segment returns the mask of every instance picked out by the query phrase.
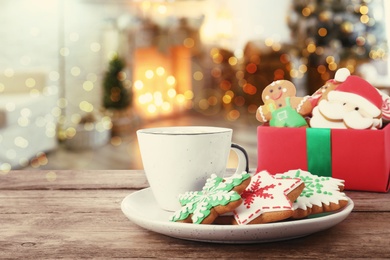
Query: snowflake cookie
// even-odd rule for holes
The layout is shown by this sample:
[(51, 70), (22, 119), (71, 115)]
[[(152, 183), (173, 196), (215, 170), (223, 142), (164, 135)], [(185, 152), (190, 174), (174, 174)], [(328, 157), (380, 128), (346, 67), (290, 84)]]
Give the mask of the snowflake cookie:
[(199, 224), (211, 224), (220, 215), (232, 211), (242, 203), (240, 193), (246, 188), (250, 181), (250, 174), (245, 172), (239, 174), (235, 174), (225, 179), (217, 176), (214, 174), (207, 180), (205, 185), (201, 191), (191, 191), (180, 195), (179, 198), (182, 208), (174, 213), (174, 214), (169, 220), (175, 222), (181, 222)]
[(348, 197), (342, 192), (344, 188), (344, 181), (336, 178), (313, 175), (309, 172), (298, 169), (299, 170), (291, 170), (287, 172), (275, 175), (276, 177), (285, 179), (294, 178), (299, 178), (306, 184), (304, 189), (293, 205), (294, 213), (292, 217), (296, 219), (303, 218), (310, 215), (326, 212), (331, 212), (345, 207), (348, 203)]
[(293, 213), (292, 202), (297, 198), (304, 188), (304, 183), (299, 179), (286, 179), (276, 178), (266, 171), (261, 171), (251, 177), (251, 182), (241, 195), (243, 200), (242, 204), (234, 210), (235, 223), (240, 225), (265, 223), (279, 221), (291, 217)]

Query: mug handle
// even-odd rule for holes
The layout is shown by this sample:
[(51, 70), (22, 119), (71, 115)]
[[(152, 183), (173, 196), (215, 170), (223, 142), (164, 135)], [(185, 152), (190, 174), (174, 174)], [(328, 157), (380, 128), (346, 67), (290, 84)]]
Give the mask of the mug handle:
[(237, 165), (236, 173), (241, 173), (245, 170), (248, 174), (249, 172), (249, 166), (248, 159), (248, 155), (245, 149), (241, 146), (237, 144), (233, 143), (231, 145), (231, 149), (237, 154), (238, 158), (238, 167)]

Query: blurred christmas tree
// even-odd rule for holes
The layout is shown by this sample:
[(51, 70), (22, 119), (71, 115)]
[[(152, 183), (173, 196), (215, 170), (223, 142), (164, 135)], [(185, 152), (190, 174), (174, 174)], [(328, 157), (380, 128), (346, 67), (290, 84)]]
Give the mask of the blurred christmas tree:
[(382, 0), (293, 0), (292, 9), (288, 16), (288, 23), (296, 49), (297, 55), (301, 58), (301, 62), (306, 65), (307, 71), (299, 71), (302, 73), (307, 73), (307, 90), (310, 95), (317, 89), (328, 79), (333, 78), (335, 72), (340, 66), (345, 66), (353, 72), (359, 63), (371, 60), (382, 60), (386, 59), (387, 52), (385, 38), (385, 26)]
[(114, 109), (118, 110), (125, 109), (131, 105), (131, 92), (126, 89), (124, 85), (124, 81), (125, 75), (123, 71), (125, 65), (123, 61), (118, 57), (116, 56), (110, 61), (108, 70), (105, 75), (103, 82), (104, 93), (103, 96), (103, 106), (108, 109)]

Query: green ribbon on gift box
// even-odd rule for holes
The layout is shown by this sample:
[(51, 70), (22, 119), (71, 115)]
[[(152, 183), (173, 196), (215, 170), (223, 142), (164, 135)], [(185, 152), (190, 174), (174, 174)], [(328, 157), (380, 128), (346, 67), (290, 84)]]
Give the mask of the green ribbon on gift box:
[(308, 171), (319, 176), (327, 176), (331, 177), (332, 175), (331, 147), (331, 129), (325, 128), (307, 128), (306, 131), (307, 155)]

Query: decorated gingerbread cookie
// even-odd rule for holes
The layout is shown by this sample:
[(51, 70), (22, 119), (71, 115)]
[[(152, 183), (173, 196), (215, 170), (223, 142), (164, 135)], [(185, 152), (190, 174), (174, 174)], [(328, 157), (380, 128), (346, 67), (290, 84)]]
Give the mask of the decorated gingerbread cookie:
[(310, 121), (310, 126), (319, 128), (366, 129), (379, 129), (382, 125), (382, 97), (374, 87), (362, 78), (353, 75), (347, 77), (336, 89), (329, 92), (327, 96), (327, 99), (321, 100), (317, 107), (313, 108), (313, 115)]
[(348, 76), (350, 75), (350, 71), (346, 68), (342, 68), (338, 70), (337, 71), (334, 79), (331, 79), (325, 82), (325, 84), (314, 93), (310, 98), (311, 103), (313, 108), (317, 106), (320, 101), (327, 98), (329, 92), (336, 89), (341, 83), (345, 81)]
[(302, 192), (296, 200), (293, 205), (294, 212), (291, 218), (298, 219), (303, 218), (315, 214), (326, 212), (331, 212), (345, 207), (348, 203), (348, 199), (342, 191), (344, 188), (344, 181), (342, 180), (330, 177), (323, 177), (314, 175), (309, 172), (301, 170), (291, 170), (287, 172), (275, 175), (275, 177), (286, 179), (291, 179), (300, 178), (305, 183), (305, 187)]
[(265, 104), (258, 108), (256, 115), (257, 120), (264, 123), (269, 121), (270, 126), (283, 127), (298, 127), (307, 126), (304, 116), (311, 114), (312, 106), (309, 97), (296, 97), (296, 89), (293, 83), (287, 80), (279, 80), (273, 82), (264, 89), (262, 93), (262, 99)]
[(213, 174), (206, 182), (205, 186), (203, 187), (202, 191), (195, 191), (187, 192), (179, 196), (179, 200), (182, 206), (182, 208), (174, 213), (174, 214), (169, 220), (175, 222), (181, 222), (199, 224), (211, 224), (218, 216), (228, 212), (232, 212), (236, 208), (242, 203), (240, 193), (246, 188), (250, 181), (250, 174), (244, 172), (241, 174), (235, 174), (228, 178), (224, 179)]
[(236, 223), (240, 225), (265, 223), (278, 221), (289, 218), (293, 215), (293, 208), (292, 203), (297, 198), (304, 188), (304, 184), (302, 180), (298, 178), (294, 179), (283, 179), (274, 177), (266, 171), (261, 171), (251, 177), (251, 182), (241, 195), (244, 202), (234, 210), (234, 216)]

